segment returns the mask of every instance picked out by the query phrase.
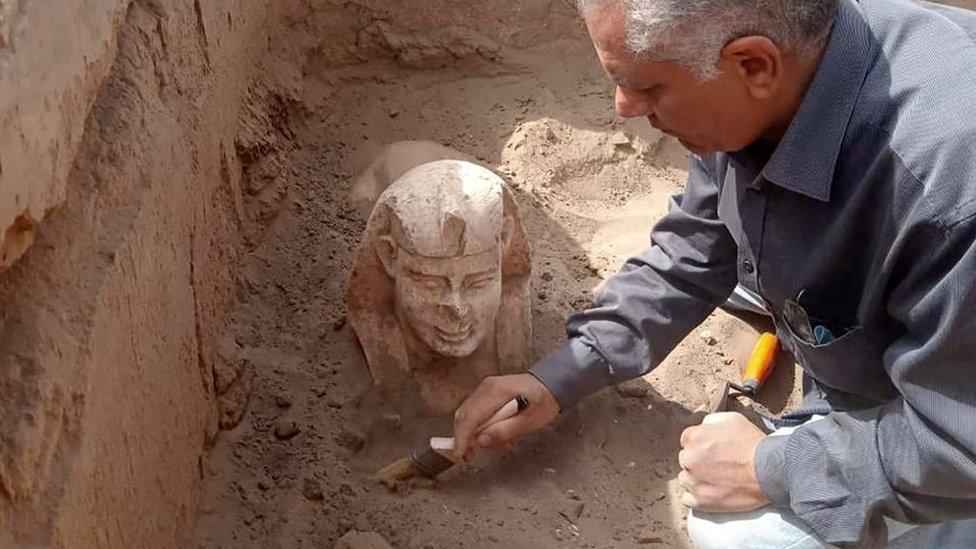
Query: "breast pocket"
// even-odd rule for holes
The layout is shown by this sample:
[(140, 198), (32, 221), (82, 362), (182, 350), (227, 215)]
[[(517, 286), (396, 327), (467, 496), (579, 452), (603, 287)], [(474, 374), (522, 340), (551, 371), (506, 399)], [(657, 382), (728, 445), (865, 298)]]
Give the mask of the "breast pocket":
[(800, 337), (785, 321), (777, 330), (780, 334), (780, 338), (790, 343), (789, 347), (794, 353), (798, 361), (807, 373), (825, 385), (841, 391), (871, 398), (881, 402), (889, 400), (892, 396), (892, 385), (883, 367), (882, 356), (883, 350), (876, 345), (861, 326), (850, 328), (840, 337), (826, 344), (811, 344)]

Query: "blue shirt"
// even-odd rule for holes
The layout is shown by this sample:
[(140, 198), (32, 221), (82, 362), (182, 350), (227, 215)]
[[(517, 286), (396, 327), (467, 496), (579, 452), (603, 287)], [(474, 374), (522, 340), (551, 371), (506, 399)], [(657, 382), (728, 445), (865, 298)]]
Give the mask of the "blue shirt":
[[(976, 517), (976, 40), (976, 14), (959, 9), (926, 7), (906, 0), (841, 0), (823, 60), (790, 126), (780, 143), (693, 159), (687, 188), (652, 232), (652, 249), (631, 259), (604, 285), (592, 308), (568, 319), (569, 341), (531, 370), (554, 394), (564, 409), (599, 388), (648, 373), (740, 283), (762, 296), (774, 318), (780, 340), (794, 354), (812, 382), (801, 414), (827, 413), (827, 419), (798, 428), (791, 436), (765, 439), (756, 451), (757, 475), (767, 497), (776, 505), (787, 506), (828, 543), (875, 546), (886, 539), (883, 515), (906, 523), (926, 523)], [(825, 339), (810, 337), (813, 325), (833, 336)]]

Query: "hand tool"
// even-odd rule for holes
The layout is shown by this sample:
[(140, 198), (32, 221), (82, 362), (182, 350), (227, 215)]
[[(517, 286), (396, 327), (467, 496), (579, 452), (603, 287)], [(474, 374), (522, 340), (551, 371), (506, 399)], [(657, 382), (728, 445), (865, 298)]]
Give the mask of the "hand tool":
[[(407, 456), (394, 462), (377, 472), (376, 478), (385, 483), (406, 480), (417, 476), (421, 476), (432, 479), (445, 471), (455, 464), (453, 457), (455, 442), (454, 438), (433, 437), (419, 446)], [(508, 402), (483, 424), (478, 428), (477, 433), (481, 432), (488, 427), (518, 414), (529, 406), (529, 401), (524, 396), (520, 395)]]
[(743, 376), (743, 381), (741, 385), (733, 382), (726, 382), (714, 396), (710, 409), (711, 414), (728, 410), (729, 398), (733, 389), (741, 394), (753, 397), (757, 394), (763, 384), (768, 378), (775, 366), (778, 351), (780, 346), (778, 338), (773, 334), (764, 332), (759, 339), (753, 351)]

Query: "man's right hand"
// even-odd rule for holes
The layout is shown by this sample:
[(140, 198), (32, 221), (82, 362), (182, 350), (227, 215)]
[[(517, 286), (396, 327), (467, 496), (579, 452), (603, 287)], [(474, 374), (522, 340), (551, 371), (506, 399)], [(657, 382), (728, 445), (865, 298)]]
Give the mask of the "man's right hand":
[[(523, 434), (535, 431), (550, 423), (560, 413), (560, 407), (554, 396), (537, 378), (530, 374), (486, 377), (456, 411), (454, 420), (455, 460), (467, 459), (476, 442), (484, 448), (505, 448), (514, 440)], [(518, 395), (525, 397), (529, 403), (528, 407), (515, 416), (495, 424), (478, 433), (477, 429), (497, 411)]]

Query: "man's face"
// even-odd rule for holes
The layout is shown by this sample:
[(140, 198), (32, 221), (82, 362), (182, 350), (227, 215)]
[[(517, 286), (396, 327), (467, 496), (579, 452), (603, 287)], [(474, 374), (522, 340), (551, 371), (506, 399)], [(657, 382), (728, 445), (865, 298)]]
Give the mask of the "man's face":
[(396, 302), (398, 314), (419, 339), (437, 354), (453, 357), (465, 357), (477, 350), (494, 331), (495, 319), (500, 305), (502, 286), (499, 249), (475, 255), (446, 258), (431, 258), (416, 256), (401, 247), (396, 253), (395, 266)]
[(696, 154), (703, 155), (721, 151), (733, 151), (742, 149), (760, 137), (768, 120), (757, 104), (752, 101), (747, 88), (727, 64), (719, 63), (720, 74), (716, 78), (703, 82), (679, 64), (672, 62), (654, 62), (634, 57), (626, 48), (626, 22), (621, 10), (613, 7), (591, 9), (586, 15), (586, 23), (603, 67), (616, 84), (616, 110), (621, 117), (646, 117), (654, 127), (678, 139), (684, 147)]

